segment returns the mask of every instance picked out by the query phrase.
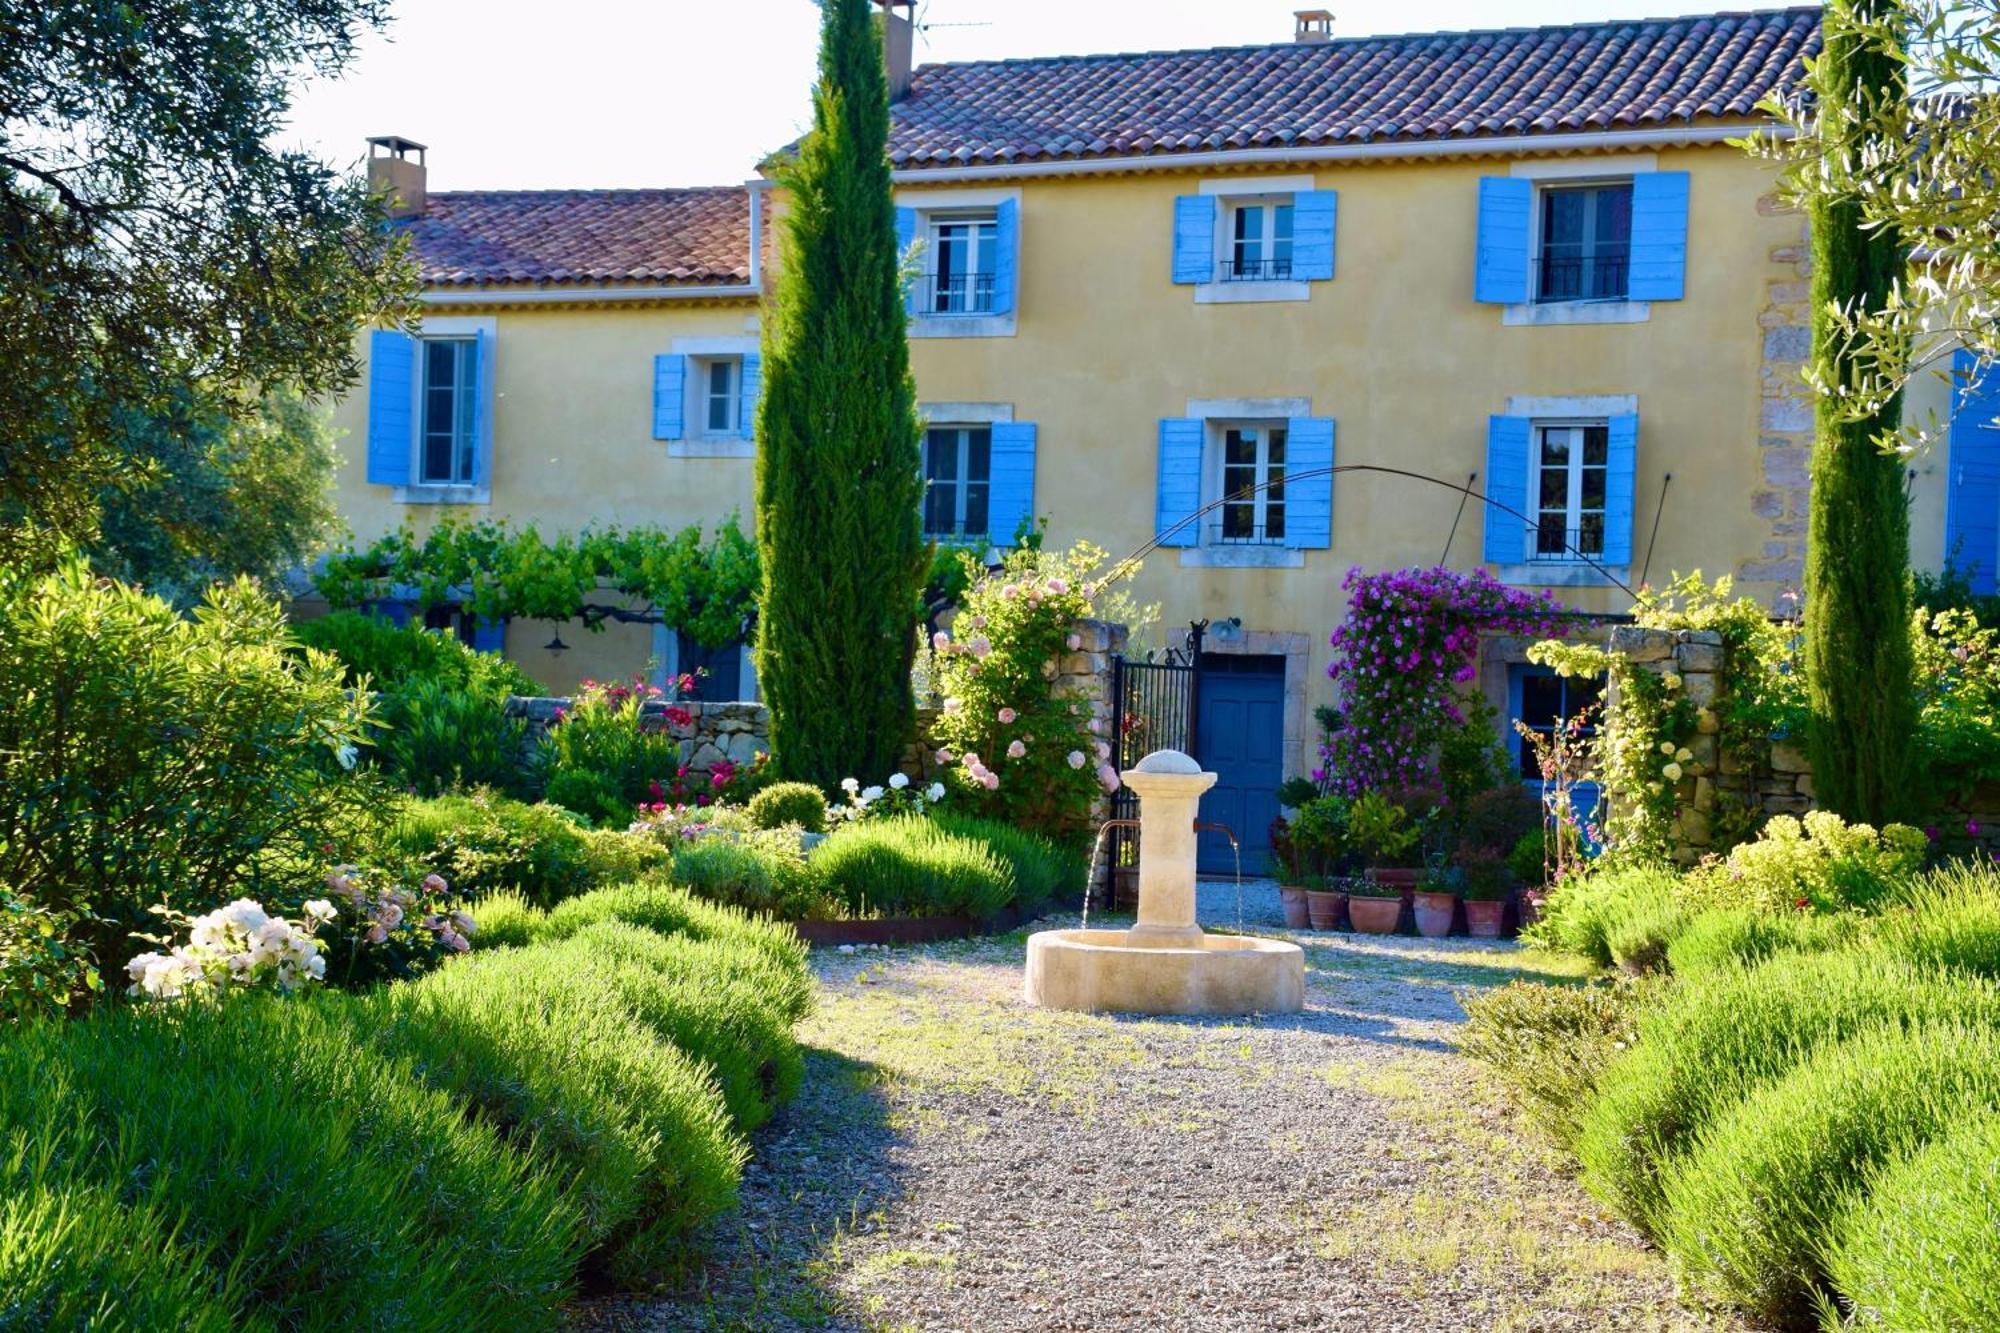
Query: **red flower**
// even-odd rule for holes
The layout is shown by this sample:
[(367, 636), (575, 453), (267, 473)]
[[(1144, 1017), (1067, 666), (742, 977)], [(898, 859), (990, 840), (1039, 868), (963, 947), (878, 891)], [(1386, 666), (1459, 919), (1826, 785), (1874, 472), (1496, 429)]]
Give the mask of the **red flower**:
[(1799, 909), (1803, 910), (1809, 908), (1810, 904), (1809, 898), (1801, 897), (1796, 900), (1795, 906)]

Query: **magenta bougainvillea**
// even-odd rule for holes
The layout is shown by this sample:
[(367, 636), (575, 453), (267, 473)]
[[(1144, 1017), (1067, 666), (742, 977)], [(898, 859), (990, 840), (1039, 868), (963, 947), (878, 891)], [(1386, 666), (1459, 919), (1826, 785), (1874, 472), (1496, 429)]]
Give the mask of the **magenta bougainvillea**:
[(1506, 634), (1541, 639), (1564, 633), (1563, 608), (1547, 594), (1506, 588), (1483, 569), (1465, 573), (1439, 567), (1367, 572), (1355, 566), (1342, 582), (1349, 601), (1346, 618), (1330, 639), (1335, 654), (1327, 670), (1340, 695), (1345, 724), (1322, 748), (1322, 767), (1313, 777), (1323, 787), (1353, 797), (1372, 790), (1398, 791), (1435, 786), (1437, 741), (1450, 729), (1464, 724), (1459, 689), (1475, 678), (1481, 635)]

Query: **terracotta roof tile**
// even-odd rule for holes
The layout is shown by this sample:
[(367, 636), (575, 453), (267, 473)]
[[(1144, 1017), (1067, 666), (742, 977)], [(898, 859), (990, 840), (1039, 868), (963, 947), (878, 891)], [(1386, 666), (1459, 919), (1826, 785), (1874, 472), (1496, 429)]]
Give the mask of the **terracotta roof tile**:
[(894, 106), (889, 157), (902, 169), (1206, 151), (1609, 130), (1752, 116), (1760, 99), (1797, 81), (1803, 57), (1819, 50), (1819, 9), (1815, 7), (1481, 32), (1350, 38), (1318, 43), (932, 65), (916, 70), (910, 92)]
[(411, 235), (422, 279), (427, 285), (456, 286), (496, 283), (581, 284), (718, 284), (748, 282), (748, 191), (739, 186), (672, 189), (436, 192), (429, 194), (425, 214), (401, 224)]

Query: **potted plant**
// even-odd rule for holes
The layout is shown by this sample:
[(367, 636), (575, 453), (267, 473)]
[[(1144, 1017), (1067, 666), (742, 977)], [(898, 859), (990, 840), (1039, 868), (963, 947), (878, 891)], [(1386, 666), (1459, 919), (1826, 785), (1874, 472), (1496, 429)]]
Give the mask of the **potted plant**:
[(1314, 930), (1336, 930), (1347, 899), (1337, 876), (1351, 858), (1350, 806), (1342, 797), (1325, 794), (1306, 803), (1298, 812), (1291, 833), (1309, 873), (1305, 880), (1309, 922)]
[(1461, 852), (1458, 861), (1461, 894), (1464, 901), (1468, 933), (1477, 938), (1496, 939), (1501, 935), (1510, 879), (1509, 862), (1492, 849), (1476, 848)]
[(1460, 885), (1457, 869), (1446, 864), (1442, 857), (1435, 857), (1426, 867), (1413, 892), (1416, 926), (1419, 934), (1429, 938), (1442, 938), (1451, 934), (1456, 918)]
[(1279, 891), (1285, 926), (1290, 929), (1302, 929), (1310, 925), (1306, 883), (1310, 874), (1290, 822), (1282, 815), (1273, 820), (1269, 832), (1274, 866), (1279, 876)]
[(1405, 893), (1413, 890), (1422, 873), (1413, 860), (1420, 833), (1405, 809), (1372, 791), (1355, 800), (1349, 811), (1348, 830), (1353, 844), (1367, 864), (1364, 879), (1350, 884), (1349, 917), (1356, 931), (1387, 935), (1397, 928)]
[(1536, 828), (1522, 835), (1509, 852), (1506, 864), (1513, 878), (1522, 885), (1518, 898), (1519, 926), (1524, 929), (1534, 924), (1539, 919), (1545, 894), (1545, 836), (1542, 829)]

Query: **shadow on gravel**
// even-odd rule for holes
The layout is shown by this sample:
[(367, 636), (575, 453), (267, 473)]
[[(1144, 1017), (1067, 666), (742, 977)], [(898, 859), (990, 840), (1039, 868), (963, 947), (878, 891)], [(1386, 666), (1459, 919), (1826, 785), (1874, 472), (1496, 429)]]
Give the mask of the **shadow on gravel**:
[(874, 1224), (902, 1191), (902, 1179), (889, 1154), (897, 1141), (877, 1066), (810, 1045), (804, 1049), (806, 1071), (800, 1094), (757, 1135), (745, 1171), (738, 1210), (712, 1223), (703, 1261), (685, 1289), (659, 1297), (610, 1299), (577, 1306), (566, 1326), (579, 1331), (725, 1330), (761, 1333), (800, 1329), (856, 1329), (862, 1326), (844, 1315), (834, 1288), (845, 1238)]

